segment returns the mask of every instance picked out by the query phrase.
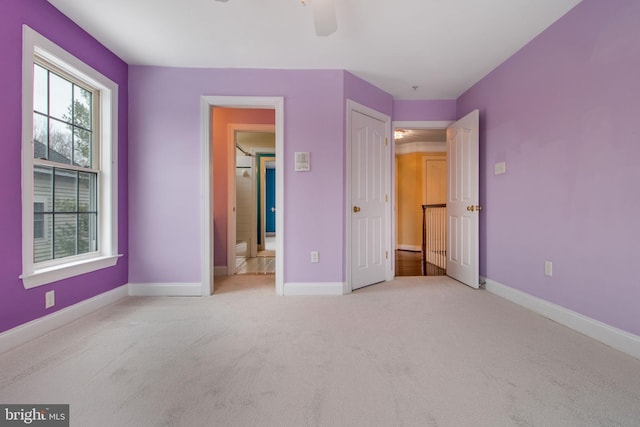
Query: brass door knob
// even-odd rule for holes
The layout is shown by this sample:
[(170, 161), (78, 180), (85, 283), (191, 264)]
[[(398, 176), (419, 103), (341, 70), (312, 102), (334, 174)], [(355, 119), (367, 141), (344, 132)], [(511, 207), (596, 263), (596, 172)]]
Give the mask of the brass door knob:
[(355, 213), (360, 212), (361, 208), (357, 206), (354, 206), (353, 208), (353, 212)]
[(470, 205), (465, 209), (470, 212), (478, 211), (479, 212), (483, 209), (482, 206), (478, 205)]

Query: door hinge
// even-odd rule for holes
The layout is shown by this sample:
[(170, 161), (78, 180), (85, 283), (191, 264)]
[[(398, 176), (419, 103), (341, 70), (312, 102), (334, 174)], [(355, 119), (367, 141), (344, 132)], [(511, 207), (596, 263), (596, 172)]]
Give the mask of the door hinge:
[(389, 195), (385, 194), (385, 202), (388, 202), (388, 196)]
[(385, 146), (388, 146), (388, 138), (385, 138)]
[(389, 258), (388, 254), (389, 255), (387, 250), (386, 252), (385, 250), (385, 258), (387, 259)]

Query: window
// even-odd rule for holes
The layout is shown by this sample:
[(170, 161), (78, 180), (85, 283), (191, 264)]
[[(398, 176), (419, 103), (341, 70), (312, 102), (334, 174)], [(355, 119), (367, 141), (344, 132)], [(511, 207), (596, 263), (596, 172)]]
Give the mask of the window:
[(116, 84), (26, 26), (23, 29), (23, 140), (22, 178), (23, 184), (23, 281), (26, 289), (114, 265), (117, 261), (117, 167), (115, 162), (117, 150), (117, 98), (118, 88)]
[[(34, 263), (97, 251), (97, 225), (98, 209), (96, 201), (99, 158), (95, 149), (99, 142), (93, 131), (97, 127), (95, 118), (100, 116), (96, 100), (99, 96), (99, 90), (86, 86), (52, 66), (36, 56), (33, 74), (34, 85), (33, 96), (33, 147), (34, 161), (33, 191), (35, 197), (51, 201), (49, 209), (45, 210), (43, 203), (34, 205)], [(35, 240), (43, 238), (45, 226), (51, 238), (44, 242)]]
[[(44, 232), (45, 228), (44, 219), (44, 202), (34, 202), (34, 229), (33, 233), (34, 235), (34, 240), (44, 239), (45, 235)], [(35, 253), (33, 257), (36, 257)]]

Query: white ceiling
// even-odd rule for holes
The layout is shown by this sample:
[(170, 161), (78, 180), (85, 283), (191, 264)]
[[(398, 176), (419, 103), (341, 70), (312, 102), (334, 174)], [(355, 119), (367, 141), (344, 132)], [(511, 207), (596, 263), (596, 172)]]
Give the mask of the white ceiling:
[(388, 92), (396, 99), (455, 99), (471, 86), (577, 4), (581, 0), (336, 0), (338, 31), (329, 37), (315, 36), (311, 5), (302, 6), (299, 0), (230, 0), (226, 3), (212, 0), (48, 0), (129, 64), (189, 67), (225, 67), (323, 69), (345, 69)]
[(394, 141), (398, 144), (403, 144), (419, 142), (446, 142), (446, 129), (418, 129), (396, 128), (396, 132), (401, 133), (401, 137), (396, 136)]

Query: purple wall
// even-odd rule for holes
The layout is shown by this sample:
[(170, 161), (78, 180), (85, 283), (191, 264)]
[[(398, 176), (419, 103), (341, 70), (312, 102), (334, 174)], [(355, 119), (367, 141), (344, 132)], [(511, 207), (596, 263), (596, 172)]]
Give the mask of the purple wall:
[[(346, 107), (346, 100), (350, 99), (391, 117), (393, 116), (393, 109), (394, 105), (392, 96), (386, 92), (357, 77), (350, 73), (345, 71), (344, 74), (344, 97), (345, 101), (344, 106)], [(346, 123), (346, 109), (343, 115)]]
[[(344, 161), (345, 157), (344, 98), (347, 93), (390, 114), (392, 109), (391, 96), (341, 71), (323, 70), (195, 69), (131, 66), (130, 71), (130, 189), (131, 260), (129, 281), (134, 283), (179, 282), (200, 282), (200, 184), (201, 176), (200, 95), (283, 96), (285, 101), (284, 133), (285, 243), (285, 282), (343, 282), (344, 242)], [(296, 173), (293, 169), (295, 151), (310, 151), (312, 163), (310, 172)], [(320, 251), (320, 264), (310, 264), (308, 254), (313, 250)]]
[[(128, 121), (127, 98), (127, 78), (128, 66), (59, 12), (44, 0), (1, 0), (0, 5), (0, 55), (3, 59), (0, 69), (0, 79), (3, 83), (0, 101), (0, 134), (2, 138), (2, 155), (0, 159), (0, 201), (0, 234), (1, 238), (0, 251), (0, 331), (7, 330), (127, 283), (128, 260), (127, 255), (127, 127)], [(125, 254), (115, 267), (28, 290), (24, 289), (22, 282), (18, 277), (21, 273), (21, 140), (22, 24), (26, 24), (119, 84), (119, 206), (119, 252)], [(45, 292), (56, 289), (56, 307), (48, 310), (44, 309)]]
[[(640, 318), (638, 311), (640, 288), (636, 266), (640, 252), (640, 227), (635, 217), (640, 210), (640, 192), (636, 187), (640, 181), (640, 143), (637, 123), (640, 116), (640, 24), (640, 3), (636, 0), (585, 0), (458, 99), (457, 110), (460, 116), (478, 107), (481, 113), (481, 202), (485, 209), (481, 216), (481, 275), (640, 336)], [(493, 165), (506, 160), (506, 175), (494, 176)], [(553, 262), (553, 277), (543, 276), (545, 259)]]
[(395, 100), (393, 103), (393, 121), (453, 121), (457, 119), (456, 110), (456, 100)]

